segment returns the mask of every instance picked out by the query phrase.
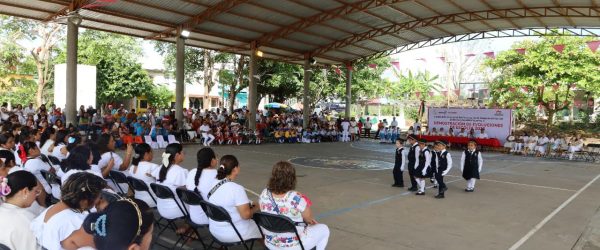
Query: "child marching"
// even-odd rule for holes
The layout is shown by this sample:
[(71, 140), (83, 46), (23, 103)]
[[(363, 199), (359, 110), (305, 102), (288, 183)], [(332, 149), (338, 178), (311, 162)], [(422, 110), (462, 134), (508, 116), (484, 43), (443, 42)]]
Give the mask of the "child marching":
[(417, 187), (417, 183), (415, 177), (415, 170), (418, 165), (418, 162), (420, 149), (416, 139), (413, 135), (409, 135), (408, 137), (408, 141), (410, 145), (410, 147), (407, 158), (408, 168), (409, 177), (411, 182), (411, 186), (408, 190), (413, 192), (418, 190)]
[(425, 193), (426, 178), (430, 177), (430, 170), (429, 172), (431, 161), (431, 151), (427, 148), (426, 141), (421, 139), (418, 144), (420, 149), (418, 160), (418, 164), (415, 170), (415, 176), (418, 186), (418, 190), (416, 195), (424, 195)]
[(438, 141), (435, 146), (436, 152), (434, 152), (432, 162), (435, 162), (434, 177), (437, 182), (438, 186), (438, 194), (434, 197), (440, 199), (445, 197), (444, 193), (447, 189), (446, 185), (444, 182), (444, 176), (449, 172), (452, 167), (452, 158), (450, 153), (446, 149), (447, 146), (445, 142), (441, 141)]
[(474, 192), (476, 179), (480, 179), (480, 174), (483, 165), (483, 161), (481, 152), (476, 149), (477, 145), (475, 141), (470, 141), (468, 144), (468, 149), (463, 152), (461, 159), (461, 169), (463, 178), (467, 181), (467, 186), (464, 192)]
[(395, 161), (393, 171), (394, 183), (391, 187), (404, 187), (403, 178), (403, 173), (406, 161), (406, 156), (404, 152), (404, 148), (403, 146), (404, 142), (401, 138), (397, 138), (395, 142), (396, 149), (395, 152)]

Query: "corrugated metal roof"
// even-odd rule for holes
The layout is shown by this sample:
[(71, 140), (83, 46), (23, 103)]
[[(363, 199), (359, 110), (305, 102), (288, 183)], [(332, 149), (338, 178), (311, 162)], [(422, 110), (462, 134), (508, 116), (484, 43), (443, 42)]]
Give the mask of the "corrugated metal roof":
[[(116, 32), (144, 38), (173, 42), (179, 27), (187, 28), (193, 33), (186, 41), (188, 45), (238, 53), (249, 53), (250, 42), (256, 41), (267, 58), (300, 63), (306, 54), (319, 58), (320, 63), (343, 63), (374, 55), (400, 46), (442, 37), (485, 31), (520, 28), (543, 27), (597, 27), (600, 11), (590, 0), (460, 0), (246, 0), (120, 0), (107, 6), (97, 5), (93, 7), (87, 6), (78, 11), (84, 19), (83, 27)], [(71, 0), (0, 0), (0, 13), (40, 20), (49, 20), (65, 14), (65, 10), (71, 5)]]

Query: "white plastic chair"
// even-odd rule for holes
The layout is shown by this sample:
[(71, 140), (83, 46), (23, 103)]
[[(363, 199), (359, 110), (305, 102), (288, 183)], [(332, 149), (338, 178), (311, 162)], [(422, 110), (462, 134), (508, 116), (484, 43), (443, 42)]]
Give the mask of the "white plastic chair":
[(169, 144), (168, 143), (164, 141), (164, 139), (162, 135), (159, 135), (155, 138), (157, 138), (157, 143), (160, 149), (161, 148), (167, 148), (165, 147)]
[(173, 143), (177, 143), (179, 144), (180, 142), (176, 140), (175, 136), (170, 134), (169, 136), (168, 134), (168, 142), (169, 144)]
[(144, 137), (145, 143), (149, 144), (153, 149), (157, 149), (159, 148), (157, 142), (154, 142), (151, 137), (152, 136), (147, 135), (145, 136)]

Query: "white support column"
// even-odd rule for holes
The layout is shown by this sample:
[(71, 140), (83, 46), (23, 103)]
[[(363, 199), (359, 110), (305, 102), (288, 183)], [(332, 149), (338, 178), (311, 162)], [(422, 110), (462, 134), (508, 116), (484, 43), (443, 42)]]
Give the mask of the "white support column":
[(351, 96), (351, 92), (352, 74), (353, 68), (351, 63), (346, 64), (346, 66), (347, 70), (346, 75), (347, 82), (346, 80), (346, 98), (345, 103), (346, 101), (345, 114), (345, 118), (350, 119)]
[(180, 36), (177, 38), (176, 49), (176, 92), (175, 90), (176, 100), (175, 117), (178, 122), (178, 126), (181, 130), (183, 123), (183, 110), (184, 90), (185, 86), (184, 79), (184, 67), (185, 59), (184, 55), (185, 51), (185, 41), (184, 37)]
[(249, 122), (249, 128), (254, 130), (256, 127), (257, 100), (257, 80), (255, 77), (257, 70), (257, 59), (256, 50), (257, 52), (256, 44), (252, 41), (251, 47), (251, 51), (249, 67), (249, 76), (248, 99), (248, 108), (250, 113)]
[(71, 124), (76, 125), (78, 121), (77, 120), (77, 65), (78, 43), (78, 26), (81, 19), (77, 16), (69, 16), (67, 24), (67, 48), (66, 71), (66, 96), (65, 109), (66, 125)]
[(310, 105), (310, 97), (309, 93), (311, 73), (310, 59), (309, 55), (305, 56), (304, 65), (304, 74), (303, 78), (304, 82), (303, 91), (303, 128), (306, 129), (309, 125), (309, 118), (312, 111), (311, 112)]

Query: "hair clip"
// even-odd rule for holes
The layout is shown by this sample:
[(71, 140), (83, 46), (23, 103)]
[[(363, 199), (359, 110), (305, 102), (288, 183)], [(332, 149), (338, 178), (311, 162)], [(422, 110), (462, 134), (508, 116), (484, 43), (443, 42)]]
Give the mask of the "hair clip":
[(169, 159), (171, 155), (171, 154), (165, 152), (165, 153), (162, 154), (162, 158), (163, 158), (162, 162), (164, 166), (168, 166), (169, 164)]
[(3, 197), (9, 195), (11, 192), (10, 186), (8, 184), (8, 179), (5, 177), (1, 177), (0, 175), (0, 196)]
[(221, 169), (225, 169), (225, 166), (224, 165), (220, 165), (219, 169), (220, 168)]
[(106, 226), (107, 215), (105, 213), (97, 218), (95, 223), (92, 223), (91, 228), (92, 226), (93, 231), (95, 231), (96, 235), (103, 237), (107, 237)]
[(135, 158), (139, 158), (140, 156), (140, 155), (136, 153), (132, 156)]

